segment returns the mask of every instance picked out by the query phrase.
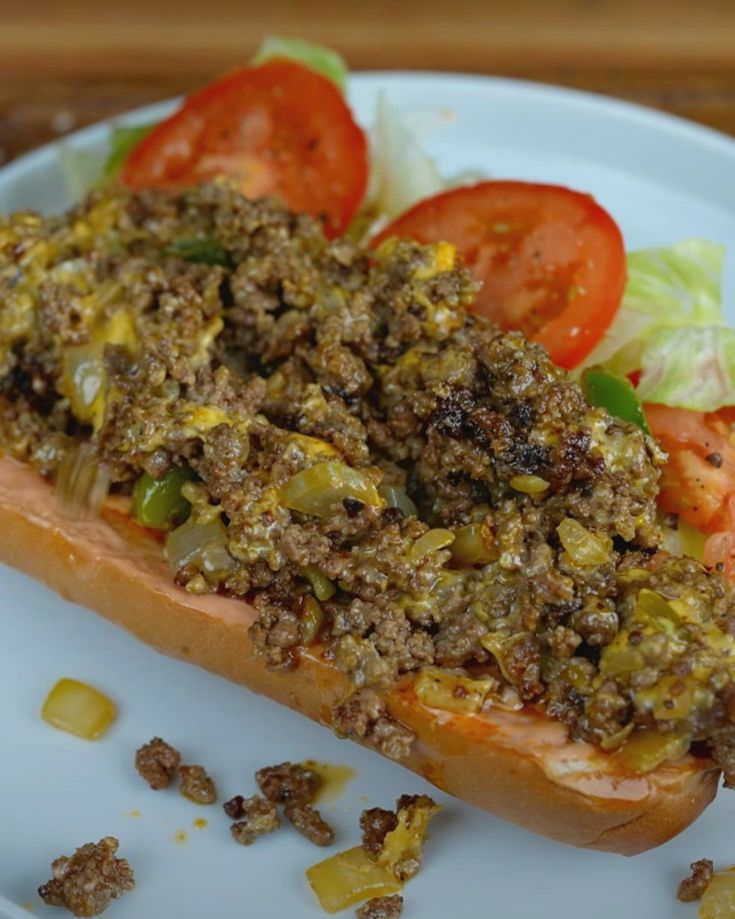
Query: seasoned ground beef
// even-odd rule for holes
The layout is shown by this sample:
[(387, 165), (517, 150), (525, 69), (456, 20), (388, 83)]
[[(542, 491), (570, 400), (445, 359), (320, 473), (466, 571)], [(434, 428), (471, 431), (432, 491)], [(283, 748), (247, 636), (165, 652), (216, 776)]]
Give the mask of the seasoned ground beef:
[(402, 896), (398, 894), (393, 895), (373, 898), (368, 901), (356, 910), (356, 915), (357, 919), (400, 919), (403, 913), (403, 900)]
[(305, 802), (312, 801), (322, 784), (322, 778), (313, 770), (302, 765), (288, 762), (264, 768), (257, 771), (255, 775), (256, 781), (263, 795), (270, 801), (277, 804), (287, 804), (294, 801)]
[(478, 286), (448, 248), (392, 241), (370, 254), (343, 240), (327, 242), (316, 223), (268, 202), (249, 202), (223, 183), (183, 192), (100, 190), (64, 218), (21, 214), (0, 222), (0, 444), (51, 479), (82, 442), (91, 443), (116, 492), (128, 495), (144, 473), (163, 486), (183, 468), (189, 518), (168, 536), (166, 550), (175, 582), (192, 593), (219, 592), (251, 601), (259, 614), (250, 635), (269, 666), (287, 671), (298, 666), (301, 647), (317, 642), (354, 685), (356, 693), (335, 711), (335, 728), (401, 759), (410, 749), (412, 734), (389, 718), (381, 700), (398, 677), (438, 666), (501, 687), (489, 702), (520, 698), (568, 724), (572, 735), (615, 749), (634, 733), (666, 734), (663, 756), (680, 756), (691, 741), (708, 743), (732, 782), (735, 666), (735, 593), (721, 578), (690, 559), (668, 557), (661, 548), (655, 503), (662, 452), (641, 430), (588, 405), (579, 386), (538, 347), (469, 313)]
[(362, 848), (380, 863), (389, 866), (398, 880), (404, 882), (415, 876), (420, 869), (428, 824), (440, 808), (428, 795), (402, 795), (396, 803), (395, 812), (380, 808), (367, 809), (361, 814)]
[(104, 912), (113, 900), (132, 890), (135, 885), (133, 872), (127, 860), (115, 856), (120, 843), (113, 837), (105, 837), (97, 843), (88, 843), (77, 849), (73, 856), (61, 856), (52, 862), (52, 879), (38, 888), (38, 894), (47, 905), (67, 908), (77, 917), (94, 917)]
[(208, 805), (216, 802), (217, 794), (214, 782), (201, 765), (181, 765), (179, 769), (180, 783), (180, 790), (181, 794), (197, 804)]
[(714, 866), (712, 861), (708, 859), (700, 859), (690, 864), (691, 871), (691, 875), (680, 882), (677, 891), (677, 898), (683, 902), (691, 902), (701, 899), (709, 884), (714, 874)]
[(255, 795), (240, 802), (237, 822), (232, 824), (231, 831), (233, 838), (242, 845), (250, 845), (255, 842), (258, 836), (272, 832), (279, 828), (280, 822), (275, 804), (258, 795)]
[(373, 856), (377, 856), (381, 851), (386, 834), (394, 830), (399, 823), (395, 812), (377, 807), (364, 810), (360, 817), (360, 826), (362, 833), (362, 847)]
[(227, 815), (229, 817), (234, 820), (238, 820), (242, 818), (244, 812), (243, 807), (245, 799), (242, 795), (237, 795), (223, 803), (223, 809)]
[(323, 818), (320, 813), (310, 804), (305, 801), (296, 799), (286, 804), (284, 810), (285, 815), (298, 832), (303, 835), (316, 845), (324, 847), (331, 845), (334, 840), (334, 830)]
[(136, 752), (135, 759), (135, 765), (138, 772), (148, 783), (152, 789), (159, 790), (169, 786), (180, 765), (181, 757), (178, 751), (160, 738), (155, 737)]

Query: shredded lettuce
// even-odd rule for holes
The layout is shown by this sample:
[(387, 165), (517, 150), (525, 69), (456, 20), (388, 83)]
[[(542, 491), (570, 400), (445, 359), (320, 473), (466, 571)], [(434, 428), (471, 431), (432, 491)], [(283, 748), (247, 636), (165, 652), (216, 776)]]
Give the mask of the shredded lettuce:
[(704, 325), (700, 326), (679, 327), (663, 326), (653, 330), (649, 335), (644, 350), (638, 392), (639, 398), (644, 401), (688, 408), (700, 411), (710, 411), (735, 404), (735, 329), (722, 325)]
[(59, 143), (59, 157), (68, 195), (73, 202), (79, 202), (95, 187), (116, 177), (126, 157), (136, 144), (151, 131), (155, 124), (132, 126), (111, 126), (110, 130), (107, 153), (75, 149), (69, 143)]
[(585, 362), (587, 366), (599, 364), (618, 376), (640, 371), (637, 393), (641, 400), (702, 411), (712, 411), (735, 402), (735, 330), (728, 327), (723, 315), (721, 286), (724, 246), (700, 239), (688, 239), (669, 247), (642, 250), (628, 255), (628, 282), (621, 307), (607, 333)]
[(419, 201), (443, 190), (447, 187), (434, 162), (423, 150), (415, 135), (408, 129), (399, 112), (386, 101), (384, 94), (380, 93), (378, 97), (372, 138), (370, 187), (367, 198), (371, 211), (385, 219), (392, 219)]
[(61, 142), (58, 146), (58, 155), (65, 186), (69, 199), (72, 203), (78, 203), (82, 201), (87, 193), (100, 182), (103, 175), (104, 165), (104, 158), (97, 153), (81, 149), (76, 149), (66, 142)]
[(341, 92), (345, 91), (347, 82), (348, 70), (346, 63), (339, 53), (329, 48), (299, 39), (272, 35), (265, 38), (251, 61), (254, 66), (275, 57), (285, 57), (299, 62), (334, 82)]

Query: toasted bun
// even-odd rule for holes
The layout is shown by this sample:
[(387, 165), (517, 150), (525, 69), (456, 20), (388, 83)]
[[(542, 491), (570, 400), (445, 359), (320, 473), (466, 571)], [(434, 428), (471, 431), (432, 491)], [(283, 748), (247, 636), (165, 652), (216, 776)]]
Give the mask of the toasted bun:
[[(497, 711), (465, 716), (430, 708), (417, 699), (407, 678), (392, 691), (386, 702), (392, 715), (418, 735), (413, 754), (403, 764), (449, 793), (529, 829), (565, 843), (631, 855), (663, 843), (689, 825), (714, 797), (719, 773), (710, 761), (689, 756), (644, 775), (623, 771), (618, 762), (585, 743), (569, 741), (564, 726), (537, 713)], [(246, 632), (256, 613), (246, 602), (218, 596), (193, 596), (173, 583), (159, 540), (130, 520), (125, 502), (110, 500), (97, 519), (78, 521), (65, 516), (47, 483), (31, 469), (7, 458), (0, 461), (0, 559), (49, 585), (66, 599), (88, 606), (163, 653), (187, 660), (303, 713), (316, 721), (328, 724), (332, 706), (350, 691), (346, 678), (314, 648), (303, 654), (299, 668), (289, 673), (270, 672), (256, 655)]]

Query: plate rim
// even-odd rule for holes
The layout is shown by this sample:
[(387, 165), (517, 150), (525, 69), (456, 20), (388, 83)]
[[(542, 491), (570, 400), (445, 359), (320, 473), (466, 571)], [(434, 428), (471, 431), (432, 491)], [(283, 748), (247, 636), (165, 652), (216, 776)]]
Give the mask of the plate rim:
[[(649, 126), (674, 136), (681, 141), (707, 146), (715, 153), (735, 160), (735, 137), (717, 129), (666, 111), (596, 91), (513, 77), (465, 72), (396, 69), (398, 70), (358, 70), (350, 73), (350, 82), (358, 86), (362, 83), (379, 82), (424, 82), (439, 81), (474, 91), (502, 91), (522, 94), (537, 101), (544, 97), (555, 103), (583, 108), (594, 114), (603, 113), (615, 118)], [(11, 183), (16, 176), (42, 163), (43, 159), (67, 146), (72, 147), (83, 146), (104, 128), (136, 121), (177, 105), (185, 96), (179, 95), (162, 99), (106, 117), (27, 151), (4, 165), (0, 166), (0, 184)]]

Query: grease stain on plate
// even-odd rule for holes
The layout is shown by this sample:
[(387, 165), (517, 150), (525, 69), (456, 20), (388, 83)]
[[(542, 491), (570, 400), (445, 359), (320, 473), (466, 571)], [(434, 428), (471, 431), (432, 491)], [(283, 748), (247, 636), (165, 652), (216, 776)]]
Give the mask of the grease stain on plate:
[(172, 843), (180, 845), (183, 845), (187, 842), (188, 836), (185, 830), (179, 828), (173, 835), (171, 839)]
[(208, 822), (206, 818), (196, 818), (193, 822), (194, 828), (198, 830), (203, 830), (208, 826)]
[(333, 801), (342, 795), (348, 783), (354, 779), (357, 774), (355, 769), (347, 765), (338, 765), (311, 760), (305, 760), (303, 765), (317, 773), (321, 778), (323, 783), (315, 797), (315, 801), (325, 803)]

